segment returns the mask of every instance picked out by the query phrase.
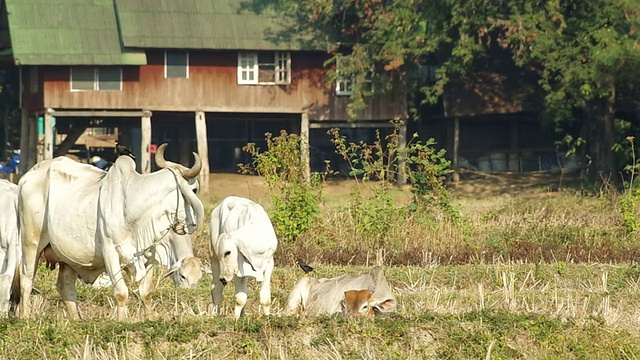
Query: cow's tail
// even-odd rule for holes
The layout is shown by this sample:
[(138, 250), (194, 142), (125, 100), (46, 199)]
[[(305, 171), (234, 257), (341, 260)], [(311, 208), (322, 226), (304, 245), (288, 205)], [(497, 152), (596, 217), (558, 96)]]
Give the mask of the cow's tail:
[(11, 286), (10, 295), (10, 303), (15, 309), (20, 302), (21, 298), (21, 290), (20, 286), (22, 258), (22, 243), (21, 234), (22, 236), (19, 206), (20, 199), (19, 196), (16, 200), (14, 209), (16, 216), (15, 220), (16, 224), (14, 241), (11, 241), (9, 246), (8, 253), (10, 256), (15, 258), (13, 262), (8, 265), (14, 267), (14, 275)]
[(17, 228), (16, 235), (14, 239), (10, 244), (7, 252), (13, 260), (7, 265), (14, 268), (14, 274), (11, 286), (10, 295), (10, 304), (15, 310), (21, 299), (21, 293), (20, 282), (21, 278), (22, 256), (22, 243), (20, 227), (20, 221), (17, 221)]
[(16, 265), (14, 275), (11, 287), (10, 300), (11, 305), (15, 307), (20, 304), (21, 296), (20, 286), (21, 270), (21, 262), (18, 262), (17, 267)]

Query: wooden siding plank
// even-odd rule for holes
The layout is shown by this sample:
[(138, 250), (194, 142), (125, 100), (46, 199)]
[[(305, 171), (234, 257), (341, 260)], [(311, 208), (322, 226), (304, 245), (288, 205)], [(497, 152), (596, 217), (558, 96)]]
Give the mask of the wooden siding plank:
[(312, 123), (308, 126), (312, 129), (320, 129), (341, 128), (391, 128), (395, 126), (388, 122), (382, 122), (378, 121), (366, 122), (360, 121), (346, 122), (318, 122)]
[(92, 117), (96, 118), (105, 117), (140, 117), (145, 116), (146, 112), (142, 110), (138, 111), (114, 110), (110, 111), (104, 110), (64, 110), (58, 111), (54, 110), (54, 115), (58, 117)]
[[(274, 113), (301, 114), (304, 109), (308, 109), (309, 121), (348, 120), (346, 110), (349, 98), (335, 96), (333, 86), (327, 83), (323, 63), (327, 56), (308, 52), (292, 54), (292, 83), (288, 85), (237, 85), (237, 52), (190, 52), (189, 79), (164, 79), (164, 56), (162, 51), (150, 51), (148, 55), (149, 65), (137, 67), (123, 66), (123, 82), (122, 91), (70, 91), (68, 67), (45, 66), (40, 69), (44, 88), (43, 104), (32, 109), (47, 107), (58, 109), (80, 109), (84, 110), (101, 109), (149, 109), (155, 111), (193, 111), (236, 113)], [(371, 106), (359, 115), (358, 119), (387, 121), (395, 117), (408, 118), (406, 100), (403, 92), (382, 94), (371, 100)]]

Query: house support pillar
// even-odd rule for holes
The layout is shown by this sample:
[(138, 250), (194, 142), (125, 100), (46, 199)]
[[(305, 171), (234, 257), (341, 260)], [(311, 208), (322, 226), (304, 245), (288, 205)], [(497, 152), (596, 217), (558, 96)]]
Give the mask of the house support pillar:
[[(37, 115), (32, 114), (28, 116), (28, 145), (26, 149), (26, 154), (27, 161), (26, 165), (27, 171), (36, 164), (39, 160), (39, 154), (38, 150), (39, 146), (39, 139), (37, 119)], [(21, 151), (21, 157), (23, 154), (21, 149)]]
[(53, 128), (53, 109), (48, 108), (44, 115), (44, 137), (43, 144), (44, 142), (43, 159), (48, 160), (53, 158), (53, 148), (55, 143), (54, 139)]
[(459, 118), (455, 116), (454, 120), (453, 143), (452, 165), (453, 169), (452, 179), (454, 183), (458, 183), (460, 179), (459, 166), (459, 147), (460, 129)]
[(209, 164), (208, 153), (207, 132), (205, 112), (201, 111), (197, 111), (195, 114), (195, 123), (197, 146), (197, 150), (202, 162), (202, 168), (199, 177), (200, 190), (202, 194), (208, 194), (209, 190)]
[(307, 111), (304, 111), (301, 115), (300, 131), (301, 145), (301, 164), (303, 168), (304, 175), (307, 181), (310, 181), (311, 177), (310, 160), (310, 144), (309, 137), (310, 133), (309, 128), (309, 116)]
[(152, 115), (150, 111), (145, 111), (143, 116), (141, 118), (141, 155), (140, 157), (141, 173), (146, 174), (151, 173), (151, 156), (150, 149), (152, 132), (151, 127), (151, 115)]
[(20, 162), (18, 170), (19, 174), (21, 175), (28, 171), (37, 161), (38, 134), (37, 133), (37, 123), (33, 114), (29, 114), (28, 110), (22, 107), (21, 112), (21, 126), (20, 149)]
[(510, 151), (508, 154), (508, 170), (511, 172), (520, 172), (520, 165), (519, 142), (519, 123), (515, 121), (511, 121), (509, 125), (510, 139)]
[(404, 156), (406, 156), (407, 140), (407, 120), (402, 120), (399, 125), (398, 132), (399, 137), (398, 141), (398, 145), (399, 155), (397, 165), (397, 181), (398, 185), (405, 185), (407, 180), (406, 177), (406, 164)]
[(28, 167), (29, 160), (28, 157), (29, 152), (28, 148), (33, 145), (28, 141), (30, 140), (29, 133), (29, 116), (28, 112), (25, 108), (21, 108), (21, 124), (20, 143), (20, 147), (21, 155), (20, 153), (21, 160), (19, 166), (19, 174), (21, 175), (25, 173), (30, 167)]

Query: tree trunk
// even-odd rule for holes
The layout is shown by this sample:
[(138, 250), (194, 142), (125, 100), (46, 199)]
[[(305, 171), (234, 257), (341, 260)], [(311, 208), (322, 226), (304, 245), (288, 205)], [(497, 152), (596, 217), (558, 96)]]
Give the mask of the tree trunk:
[(595, 99), (587, 103), (584, 113), (587, 139), (588, 154), (591, 161), (588, 167), (588, 171), (589, 179), (595, 181), (612, 181), (616, 183), (620, 181), (619, 176), (615, 175), (617, 171), (616, 163), (612, 148), (614, 143), (613, 133), (613, 129), (615, 113), (615, 88), (612, 78), (609, 85), (610, 90), (608, 95), (601, 98)]

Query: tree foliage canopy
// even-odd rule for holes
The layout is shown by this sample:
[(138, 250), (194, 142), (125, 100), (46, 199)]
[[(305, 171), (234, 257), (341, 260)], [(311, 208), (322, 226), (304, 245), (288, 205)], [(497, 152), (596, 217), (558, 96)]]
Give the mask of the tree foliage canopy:
[[(292, 0), (280, 0), (280, 5), (294, 12), (299, 20), (298, 25), (326, 40), (334, 55), (341, 55), (341, 76), (351, 76), (355, 81), (350, 109), (352, 115), (365, 106), (371, 87), (363, 86), (374, 72), (375, 91), (385, 91), (392, 84), (400, 84), (412, 92), (423, 92), (426, 102), (435, 102), (443, 93), (447, 84), (476, 69), (479, 63), (491, 62), (497, 55), (506, 53), (514, 64), (535, 74), (539, 80), (539, 89), (544, 93), (543, 116), (559, 125), (574, 120), (580, 121), (592, 166), (593, 174), (611, 173), (616, 169), (612, 151), (614, 143), (614, 119), (616, 112), (616, 90), (629, 85), (638, 86), (640, 70), (640, 2), (636, 0), (557, 0), (545, 1), (511, 0), (430, 1), (422, 0), (318, 0), (303, 2)], [(438, 65), (437, 81), (428, 84), (418, 70), (427, 65)]]

